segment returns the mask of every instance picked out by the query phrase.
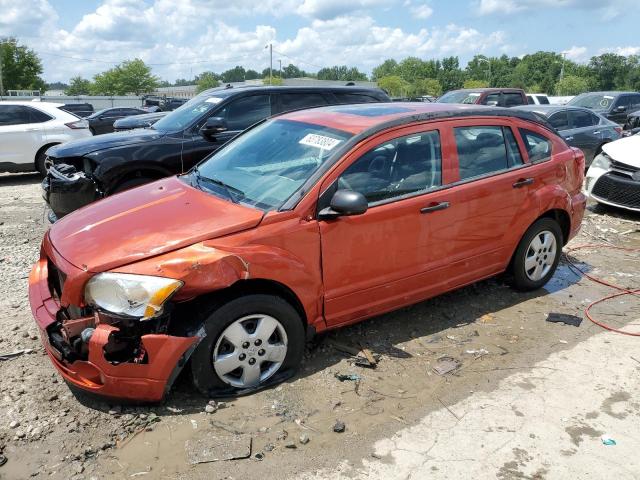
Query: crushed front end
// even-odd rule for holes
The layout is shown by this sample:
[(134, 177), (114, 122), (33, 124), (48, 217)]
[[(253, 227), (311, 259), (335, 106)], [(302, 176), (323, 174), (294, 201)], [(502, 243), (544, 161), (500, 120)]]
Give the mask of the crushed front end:
[(90, 174), (86, 164), (88, 160), (81, 158), (77, 159), (65, 159), (70, 163), (62, 163), (54, 164), (50, 158), (47, 163), (48, 172), (42, 183), (43, 197), (49, 206), (52, 213), (48, 218), (52, 222), (79, 208), (89, 204), (102, 197), (102, 193), (99, 187)]
[(83, 390), (106, 397), (156, 403), (162, 399), (201, 339), (196, 335), (171, 332), (172, 309), (170, 305), (158, 316), (145, 321), (109, 314), (84, 304), (82, 293), (85, 284), (92, 274), (76, 267), (60, 256), (51, 245), (46, 235), (42, 245), (40, 258), (31, 271), (29, 282), (29, 295), (31, 308), (45, 348), (52, 362), (67, 382)]

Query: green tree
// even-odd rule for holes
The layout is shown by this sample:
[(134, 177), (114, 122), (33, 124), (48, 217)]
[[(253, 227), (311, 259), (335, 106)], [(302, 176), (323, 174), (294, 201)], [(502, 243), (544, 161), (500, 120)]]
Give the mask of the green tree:
[(459, 61), (458, 57), (452, 56), (452, 57), (444, 57), (440, 63), (441, 67), (438, 72), (437, 77), (445, 92), (451, 90), (461, 88), (465, 79), (465, 75), (459, 66)]
[(563, 79), (557, 82), (555, 86), (555, 94), (564, 96), (577, 95), (583, 93), (589, 90), (589, 85), (587, 80), (581, 77), (573, 75), (565, 75)]
[(355, 67), (350, 68), (344, 65), (340, 66), (326, 67), (319, 70), (316, 77), (321, 80), (350, 81), (367, 80), (367, 75), (361, 72)]
[(433, 78), (421, 78), (423, 79), (418, 79), (412, 84), (411, 93), (412, 96), (417, 96), (430, 95), (436, 97), (440, 96), (442, 93), (442, 86), (437, 79)]
[(463, 84), (463, 88), (474, 89), (481, 88), (485, 88), (489, 86), (489, 82), (484, 80), (468, 79), (469, 80), (465, 80)]
[(627, 57), (612, 53), (606, 53), (601, 55), (592, 57), (589, 63), (593, 75), (596, 80), (598, 89), (605, 90), (613, 90), (625, 88), (627, 81), (627, 77), (631, 70)]
[(377, 83), (379, 87), (386, 91), (390, 96), (395, 97), (400, 97), (408, 95), (411, 87), (411, 85), (399, 76), (395, 75), (393, 76), (389, 76), (378, 79)]
[(151, 69), (141, 59), (133, 59), (135, 60), (126, 61), (113, 68), (94, 76), (94, 81), (91, 87), (91, 93), (95, 95), (122, 95), (133, 94), (138, 95), (152, 91), (158, 86), (159, 79), (151, 74)]
[(270, 85), (279, 86), (283, 85), (283, 79), (272, 74), (271, 81), (268, 75), (266, 75), (263, 79), (263, 83), (266, 85)]
[(392, 76), (398, 75), (398, 64), (396, 60), (392, 59), (387, 59), (380, 65), (374, 68), (373, 68), (371, 77), (374, 82), (382, 78)]
[(242, 82), (245, 80), (246, 71), (245, 71), (244, 67), (240, 66), (236, 66), (226, 71), (221, 74), (222, 80), (223, 83)]
[(0, 61), (2, 65), (3, 86), (4, 90), (44, 90), (46, 85), (40, 76), (43, 71), (41, 61), (35, 52), (25, 46), (18, 44), (15, 38), (10, 37), (8, 38), (0, 38)]
[(70, 79), (70, 83), (68, 87), (65, 91), (65, 95), (75, 96), (76, 95), (89, 95), (91, 92), (91, 83), (90, 81), (79, 76), (77, 76)]
[(204, 72), (198, 76), (196, 91), (199, 93), (205, 90), (212, 88), (219, 87), (220, 83), (217, 77), (217, 75), (212, 72)]
[(260, 78), (260, 74), (257, 71), (250, 69), (245, 71), (245, 80), (252, 80)]

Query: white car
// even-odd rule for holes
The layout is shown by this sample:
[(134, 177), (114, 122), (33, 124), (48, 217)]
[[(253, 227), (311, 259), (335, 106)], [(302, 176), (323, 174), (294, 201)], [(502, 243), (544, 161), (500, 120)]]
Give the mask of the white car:
[(70, 113), (60, 109), (64, 105), (58, 103), (36, 102), (2, 101), (0, 105), (0, 171), (17, 172), (38, 170), (43, 176), (46, 172), (45, 164), (46, 150), (51, 146), (74, 140), (92, 136), (86, 121)]
[(584, 186), (585, 194), (599, 203), (618, 207), (633, 211), (640, 212), (640, 154), (640, 134), (638, 134), (608, 143), (602, 146), (602, 152), (595, 157), (587, 173)]
[(529, 104), (543, 105), (550, 104), (549, 98), (546, 94), (536, 93), (527, 93), (526, 95), (528, 103)]

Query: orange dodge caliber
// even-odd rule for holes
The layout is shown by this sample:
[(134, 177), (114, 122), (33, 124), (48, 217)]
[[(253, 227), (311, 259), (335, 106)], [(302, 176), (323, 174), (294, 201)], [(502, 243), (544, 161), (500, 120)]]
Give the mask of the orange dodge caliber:
[[(582, 152), (567, 145), (550, 126), (528, 112), (471, 105), (399, 103), (336, 106), (288, 113), (257, 124), (184, 175), (167, 178), (107, 198), (79, 210), (55, 223), (44, 237), (40, 259), (31, 271), (29, 293), (32, 311), (51, 361), (69, 384), (106, 397), (145, 401), (160, 401), (186, 365), (197, 389), (209, 396), (237, 395), (277, 383), (291, 376), (301, 362), (306, 338), (314, 333), (347, 325), (507, 271), (515, 288), (528, 291), (543, 286), (555, 272), (563, 245), (578, 232), (586, 204), (581, 189), (585, 165)], [(215, 119), (222, 132), (225, 120)]]

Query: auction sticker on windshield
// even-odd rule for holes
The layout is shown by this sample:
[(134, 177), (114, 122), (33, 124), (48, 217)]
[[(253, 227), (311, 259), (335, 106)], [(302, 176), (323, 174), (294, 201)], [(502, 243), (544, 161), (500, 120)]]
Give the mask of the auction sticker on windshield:
[(310, 133), (300, 140), (298, 144), (306, 145), (325, 150), (331, 150), (337, 145), (342, 142), (341, 140), (325, 136)]

